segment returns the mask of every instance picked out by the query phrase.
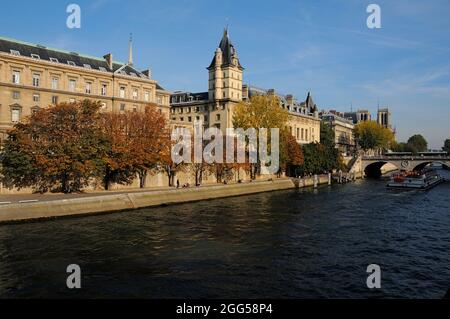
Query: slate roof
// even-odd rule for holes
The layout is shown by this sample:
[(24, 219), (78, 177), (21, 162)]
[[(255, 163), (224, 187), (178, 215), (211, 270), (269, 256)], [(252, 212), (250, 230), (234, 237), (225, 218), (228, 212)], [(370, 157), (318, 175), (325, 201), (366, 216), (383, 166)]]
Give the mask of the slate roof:
[(175, 93), (171, 95), (171, 103), (173, 104), (186, 103), (200, 101), (207, 101), (209, 98), (209, 93), (207, 92), (192, 93), (190, 92), (175, 92)]
[[(62, 64), (75, 66), (94, 70), (111, 73), (113, 72), (125, 75), (139, 77), (144, 79), (148, 79), (148, 77), (131, 66), (120, 62), (113, 62), (113, 70), (110, 70), (106, 61), (104, 58), (98, 58), (80, 54), (75, 52), (68, 52), (63, 50), (48, 48), (44, 46), (28, 43), (6, 38), (0, 37), (0, 52), (11, 54), (15, 51), (19, 52), (20, 56), (32, 58), (33, 57), (46, 61)], [(164, 90), (162, 87), (157, 84), (157, 89)]]
[[(220, 50), (221, 48), (222, 54), (222, 67), (224, 67), (228, 66), (232, 64), (232, 58), (235, 54), (237, 57), (237, 52), (229, 37), (227, 28), (225, 30), (223, 36), (219, 45)], [(211, 69), (215, 67), (215, 55), (214, 57), (208, 69)], [(240, 69), (244, 69), (243, 68), (240, 63), (239, 58), (238, 61), (238, 66)]]

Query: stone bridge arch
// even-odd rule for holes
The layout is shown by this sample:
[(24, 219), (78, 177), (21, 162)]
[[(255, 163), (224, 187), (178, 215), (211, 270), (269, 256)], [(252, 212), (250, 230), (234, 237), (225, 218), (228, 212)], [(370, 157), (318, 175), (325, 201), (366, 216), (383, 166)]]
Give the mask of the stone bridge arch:
[(425, 161), (415, 166), (413, 170), (422, 170), (427, 166), (431, 164), (437, 163), (435, 164), (441, 164), (445, 169), (450, 170), (450, 162), (444, 161)]
[(390, 164), (394, 165), (397, 169), (398, 170), (405, 169), (403, 168), (402, 168), (400, 163), (396, 162), (392, 162), (387, 160), (380, 160), (376, 161), (372, 161), (364, 163), (363, 167), (363, 171), (365, 176), (371, 178), (378, 178), (382, 176), (382, 169), (386, 164)]
[(381, 177), (381, 171), (382, 167), (389, 163), (396, 167), (398, 171), (399, 170), (404, 170), (408, 171), (424, 169), (427, 165), (434, 163), (439, 163), (443, 165), (445, 169), (450, 169), (450, 159), (448, 156), (444, 157), (432, 158), (434, 157), (425, 158), (417, 156), (415, 157), (396, 157), (396, 158), (385, 156), (378, 156), (376, 157), (371, 157), (363, 158), (362, 169), (366, 177), (374, 177), (376, 178)]

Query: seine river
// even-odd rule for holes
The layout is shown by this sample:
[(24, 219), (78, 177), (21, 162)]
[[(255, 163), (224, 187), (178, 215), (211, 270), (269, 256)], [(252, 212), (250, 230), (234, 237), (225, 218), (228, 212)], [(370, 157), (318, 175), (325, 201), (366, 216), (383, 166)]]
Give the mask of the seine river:
[[(285, 191), (107, 215), (49, 221), (37, 223), (0, 226), (0, 298), (57, 297), (224, 298), (417, 298), (442, 298), (450, 287), (450, 183), (443, 184), (427, 192), (402, 192), (386, 191), (384, 181), (365, 180), (345, 185), (326, 186), (316, 190)], [(66, 269), (69, 264), (79, 264), (82, 272), (82, 289), (74, 291), (66, 288)], [(378, 264), (382, 270), (381, 289), (369, 290), (366, 285), (368, 264)]]

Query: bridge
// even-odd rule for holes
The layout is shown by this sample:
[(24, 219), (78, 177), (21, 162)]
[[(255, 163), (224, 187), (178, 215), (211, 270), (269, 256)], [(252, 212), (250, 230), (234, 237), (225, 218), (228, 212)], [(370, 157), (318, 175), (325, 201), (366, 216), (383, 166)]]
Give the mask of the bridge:
[(437, 163), (443, 165), (445, 169), (450, 169), (450, 156), (448, 155), (410, 156), (412, 155), (404, 156), (396, 156), (377, 155), (373, 156), (362, 156), (362, 169), (366, 176), (371, 177), (377, 177), (381, 176), (381, 170), (383, 166), (389, 163), (395, 166), (399, 170), (404, 170), (408, 171), (417, 170), (422, 170), (427, 166), (433, 163)]

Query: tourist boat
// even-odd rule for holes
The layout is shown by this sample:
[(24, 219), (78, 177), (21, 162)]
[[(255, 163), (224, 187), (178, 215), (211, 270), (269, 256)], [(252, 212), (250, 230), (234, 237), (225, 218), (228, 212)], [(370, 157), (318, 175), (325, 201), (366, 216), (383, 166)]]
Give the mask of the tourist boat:
[(427, 190), (445, 181), (445, 179), (438, 174), (435, 170), (425, 170), (427, 171), (415, 172), (404, 172), (393, 174), (390, 181), (387, 185), (388, 188), (401, 189), (408, 189)]

